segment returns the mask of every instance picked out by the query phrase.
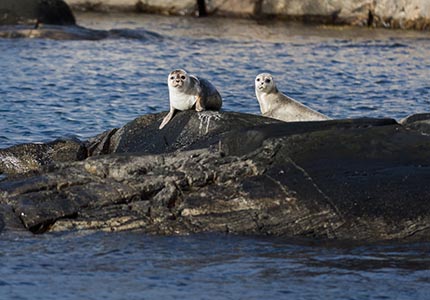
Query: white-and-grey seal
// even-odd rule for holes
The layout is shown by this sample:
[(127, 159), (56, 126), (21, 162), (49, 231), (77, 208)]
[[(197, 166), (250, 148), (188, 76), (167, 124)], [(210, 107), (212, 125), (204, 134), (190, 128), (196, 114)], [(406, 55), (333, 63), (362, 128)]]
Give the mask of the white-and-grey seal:
[(177, 109), (181, 111), (188, 110), (195, 108), (195, 110), (199, 112), (205, 110), (220, 110), (222, 105), (222, 99), (220, 94), (214, 86), (208, 80), (192, 75), (181, 69), (178, 69), (171, 72), (168, 77), (169, 96), (170, 106), (170, 110), (163, 120), (158, 129), (162, 129), (173, 117)]
[(261, 115), (288, 122), (297, 121), (309, 121), (328, 120), (330, 118), (285, 95), (278, 90), (271, 74), (267, 73), (260, 73), (255, 80), (255, 90), (257, 99), (260, 105)]

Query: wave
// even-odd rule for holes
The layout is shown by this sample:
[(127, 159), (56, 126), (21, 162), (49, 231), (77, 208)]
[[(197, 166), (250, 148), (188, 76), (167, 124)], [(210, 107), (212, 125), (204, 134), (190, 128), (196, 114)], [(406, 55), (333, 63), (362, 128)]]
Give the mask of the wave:
[(136, 29), (122, 29), (100, 30), (92, 29), (79, 26), (44, 25), (38, 28), (34, 28), (33, 26), (15, 25), (0, 26), (0, 38), (34, 38), (60, 40), (92, 40), (115, 39), (122, 38), (129, 39), (133, 39), (145, 41), (160, 41), (164, 39), (164, 37), (157, 33), (140, 28)]

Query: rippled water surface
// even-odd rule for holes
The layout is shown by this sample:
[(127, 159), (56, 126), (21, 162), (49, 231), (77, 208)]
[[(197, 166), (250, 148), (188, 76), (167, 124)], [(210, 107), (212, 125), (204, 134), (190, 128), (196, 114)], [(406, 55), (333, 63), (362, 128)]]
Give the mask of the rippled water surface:
[[(56, 137), (74, 134), (83, 140), (110, 128), (120, 126), (140, 115), (168, 110), (167, 74), (174, 68), (184, 68), (193, 73), (211, 80), (218, 88), (223, 96), (225, 110), (253, 113), (260, 113), (253, 87), (254, 78), (259, 72), (268, 71), (274, 75), (281, 91), (334, 118), (362, 117), (360, 116), (402, 118), (412, 113), (428, 111), (430, 99), (430, 54), (430, 33), (329, 27), (306, 27), (282, 23), (261, 24), (250, 20), (203, 19), (145, 16), (118, 16), (80, 15), (77, 20), (84, 26), (98, 29), (127, 28), (130, 38), (108, 39), (97, 41), (61, 41), (33, 39), (0, 40), (0, 114), (0, 148), (23, 142), (51, 140)], [(161, 34), (162, 38), (138, 38), (144, 29)]]
[[(125, 28), (123, 38), (113, 38), (96, 41), (60, 41), (37, 39), (0, 40), (0, 148), (24, 142), (48, 141), (60, 137), (74, 135), (84, 140), (107, 129), (120, 126), (140, 115), (168, 110), (167, 74), (174, 68), (182, 68), (212, 81), (222, 93), (225, 110), (258, 113), (259, 107), (254, 95), (253, 82), (256, 75), (264, 71), (271, 72), (283, 92), (334, 118), (363, 117), (390, 117), (398, 119), (417, 112), (427, 112), (430, 100), (430, 32), (422, 32), (304, 26), (282, 23), (262, 23), (247, 20), (201, 19), (136, 15), (78, 15), (78, 22), (87, 27), (100, 29)], [(302, 242), (272, 238), (202, 235), (183, 237), (150, 237), (138, 233), (76, 234), (28, 236), (3, 233), (0, 237), (0, 299), (307, 299), (430, 299), (430, 244), (346, 245)], [(161, 37), (147, 35), (145, 30), (158, 33)]]
[(297, 242), (273, 238), (242, 237), (218, 235), (197, 235), (185, 237), (150, 237), (136, 233), (99, 233), (90, 235), (46, 235), (28, 238), (3, 238), (0, 242), (0, 293), (8, 299), (428, 299), (430, 294), (430, 259), (428, 255), (430, 244), (358, 246), (326, 245), (322, 243)]

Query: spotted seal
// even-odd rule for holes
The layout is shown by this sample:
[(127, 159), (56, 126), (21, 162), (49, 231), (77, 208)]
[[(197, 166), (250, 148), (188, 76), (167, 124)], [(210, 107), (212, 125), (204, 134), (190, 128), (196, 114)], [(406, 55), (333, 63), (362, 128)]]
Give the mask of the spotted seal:
[(208, 80), (192, 75), (181, 69), (178, 69), (171, 72), (168, 77), (170, 109), (169, 113), (165, 116), (159, 128), (162, 129), (173, 117), (177, 109), (181, 111), (186, 110), (194, 109), (199, 112), (205, 110), (220, 110), (222, 105), (222, 99), (220, 94), (214, 86)]
[(267, 73), (262, 73), (257, 75), (255, 81), (255, 90), (257, 99), (260, 105), (261, 115), (288, 122), (295, 121), (309, 121), (328, 120), (330, 118), (285, 95), (278, 90), (271, 74)]

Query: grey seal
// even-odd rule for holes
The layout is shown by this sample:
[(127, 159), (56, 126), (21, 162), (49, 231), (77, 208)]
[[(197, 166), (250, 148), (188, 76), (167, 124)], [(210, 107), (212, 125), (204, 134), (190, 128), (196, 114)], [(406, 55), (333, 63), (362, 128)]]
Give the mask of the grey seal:
[(316, 111), (301, 103), (285, 95), (278, 90), (271, 74), (267, 73), (262, 73), (257, 75), (255, 81), (255, 90), (257, 99), (260, 105), (261, 115), (288, 122), (297, 121), (310, 121), (329, 120), (329, 117)]
[(177, 109), (178, 110), (183, 111), (195, 108), (198, 112), (206, 110), (220, 110), (222, 106), (222, 98), (220, 94), (212, 83), (205, 79), (192, 75), (181, 69), (177, 69), (169, 73), (168, 79), (170, 109), (169, 113), (165, 116), (159, 128), (162, 129), (173, 117)]

